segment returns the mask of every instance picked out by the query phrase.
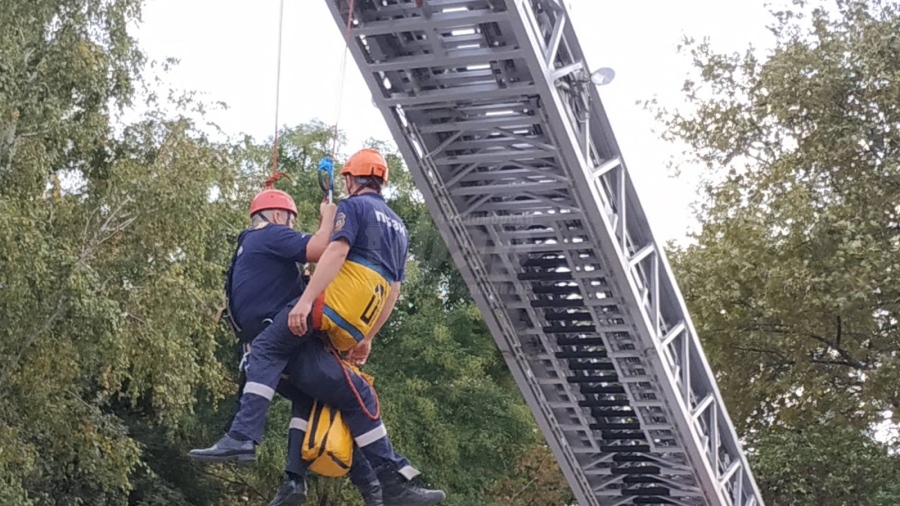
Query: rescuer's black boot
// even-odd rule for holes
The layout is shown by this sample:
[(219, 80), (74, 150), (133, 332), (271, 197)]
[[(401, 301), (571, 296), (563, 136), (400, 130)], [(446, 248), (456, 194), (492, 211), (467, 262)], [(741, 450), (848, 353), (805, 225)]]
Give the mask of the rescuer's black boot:
[(251, 440), (241, 441), (226, 434), (217, 442), (212, 447), (204, 449), (193, 449), (188, 453), (188, 457), (193, 459), (214, 462), (237, 461), (240, 463), (247, 463), (255, 461), (255, 443)]
[(306, 482), (305, 477), (300, 477), (296, 475), (289, 475), (279, 489), (274, 499), (267, 506), (300, 506), (304, 503), (307, 496), (306, 487)]
[(408, 479), (398, 471), (392, 463), (386, 462), (374, 470), (382, 486), (383, 501), (385, 506), (436, 506), (445, 500), (446, 494), (441, 490), (430, 490), (422, 487), (414, 481)]
[(365, 506), (387, 506), (383, 500), (383, 490), (381, 484), (377, 481), (373, 481), (362, 485), (358, 484), (357, 487), (365, 502)]

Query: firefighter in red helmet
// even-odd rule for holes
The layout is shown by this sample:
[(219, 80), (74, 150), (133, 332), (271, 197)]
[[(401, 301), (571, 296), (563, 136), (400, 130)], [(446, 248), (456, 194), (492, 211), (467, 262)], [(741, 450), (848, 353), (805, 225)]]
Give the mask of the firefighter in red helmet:
[(229, 303), (228, 310), (233, 323), (243, 330), (238, 336), (254, 337), (260, 333), (266, 321), (270, 321), (281, 308), (301, 294), (305, 284), (298, 266), (310, 262), (317, 262), (330, 240), (336, 208), (333, 203), (323, 202), (320, 206), (320, 225), (314, 235), (293, 230), (294, 222), (297, 216), (297, 208), (293, 199), (285, 192), (272, 188), (270, 180), (267, 188), (255, 196), (250, 205), (251, 226), (239, 235), (236, 249), (226, 282), (226, 294)]
[(287, 211), (290, 215), (291, 222), (297, 215), (297, 208), (291, 196), (285, 192), (279, 190), (267, 188), (256, 195), (251, 202), (250, 211), (251, 219), (261, 211), (273, 210), (278, 211)]

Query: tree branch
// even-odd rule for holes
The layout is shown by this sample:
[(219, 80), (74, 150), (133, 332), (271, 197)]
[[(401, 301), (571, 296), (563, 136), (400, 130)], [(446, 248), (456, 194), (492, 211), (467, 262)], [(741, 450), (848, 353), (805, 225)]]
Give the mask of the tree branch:
[(201, 473), (226, 482), (233, 485), (243, 486), (250, 490), (254, 494), (264, 501), (268, 499), (268, 497), (241, 477), (240, 474), (235, 473), (238, 479), (237, 480), (216, 474), (207, 470), (206, 466), (195, 466)]
[(825, 365), (840, 365), (849, 367), (857, 370), (866, 368), (860, 366), (856, 363), (851, 362), (843, 360), (833, 360), (815, 359), (810, 356), (809, 361), (811, 363)]
[(870, 369), (871, 367), (855, 359), (845, 350), (839, 347), (822, 337), (811, 333), (807, 333), (803, 334), (799, 334), (812, 339), (823, 344), (828, 348), (835, 350), (844, 360), (848, 366), (861, 370)]
[[(129, 218), (112, 226), (114, 218), (131, 199), (127, 197), (114, 209), (92, 237), (89, 236), (92, 212), (88, 217), (84, 232), (85, 242), (79, 257), (72, 265), (68, 276), (72, 276), (77, 271), (86, 264), (101, 244), (125, 229), (133, 223), (136, 217)], [(52, 325), (63, 315), (67, 298), (61, 288), (50, 299), (59, 297), (55, 310), (39, 329), (26, 337), (18, 352), (4, 367), (0, 375), (0, 397), (3, 397), (3, 386), (14, 368), (22, 359), (25, 353), (33, 344), (37, 337), (48, 332), (52, 327)], [(106, 232), (105, 236), (101, 235)]]
[(840, 315), (836, 315), (836, 329), (835, 348), (840, 349), (842, 336), (842, 321)]
[(746, 346), (735, 346), (736, 350), (762, 354), (766, 355), (770, 355), (780, 360), (782, 362), (778, 365), (786, 365), (793, 366), (797, 362), (790, 360), (778, 351)]
[(826, 346), (826, 351), (831, 348), (838, 353), (844, 360), (839, 362), (834, 360), (834, 364), (843, 363), (850, 367), (861, 370), (871, 369), (871, 366), (854, 358), (848, 351), (840, 347), (840, 343), (842, 336), (840, 316), (837, 316), (838, 330), (836, 337), (836, 342), (832, 342), (825, 338), (813, 333), (806, 331), (794, 331), (788, 326), (779, 323), (753, 322), (742, 330), (769, 332), (779, 334), (794, 334), (798, 336), (810, 338)]
[(22, 358), (24, 354), (32, 345), (38, 336), (49, 331), (52, 326), (62, 315), (64, 311), (66, 298), (65, 296), (61, 296), (58, 301), (54, 312), (44, 323), (40, 328), (25, 338), (24, 344), (21, 347), (15, 357), (7, 363), (0, 374), (0, 397), (3, 397), (8, 390), (3, 388), (3, 386), (14, 368)]

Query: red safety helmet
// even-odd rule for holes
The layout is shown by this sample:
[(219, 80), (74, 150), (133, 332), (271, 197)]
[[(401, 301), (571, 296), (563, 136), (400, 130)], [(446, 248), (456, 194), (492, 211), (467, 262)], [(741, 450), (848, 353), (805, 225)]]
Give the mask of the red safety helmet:
[(250, 214), (251, 216), (260, 211), (273, 209), (289, 211), (295, 216), (298, 214), (296, 206), (294, 201), (289, 194), (279, 190), (269, 188), (262, 191), (252, 200), (250, 207)]
[(388, 183), (388, 167), (385, 159), (378, 150), (370, 148), (366, 148), (359, 151), (350, 157), (342, 168), (340, 174), (343, 175), (351, 175), (357, 177), (377, 177), (382, 179), (384, 185)]

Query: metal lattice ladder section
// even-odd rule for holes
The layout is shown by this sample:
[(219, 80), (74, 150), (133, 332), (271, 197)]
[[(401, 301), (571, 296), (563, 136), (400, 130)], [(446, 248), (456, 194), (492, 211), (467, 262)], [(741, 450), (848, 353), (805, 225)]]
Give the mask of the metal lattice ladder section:
[[(426, 0), (422, 9), (412, 0), (356, 0), (350, 49), (493, 336), (581, 505), (705, 505), (764, 506), (665, 256), (654, 240), (594, 86), (586, 78), (586, 63), (563, 4), (558, 0)], [(338, 27), (345, 27), (350, 0), (327, 0)]]

